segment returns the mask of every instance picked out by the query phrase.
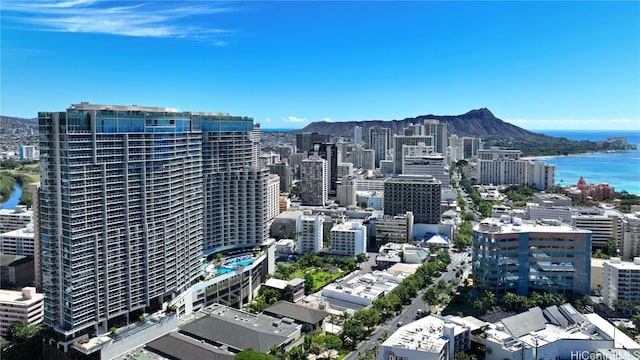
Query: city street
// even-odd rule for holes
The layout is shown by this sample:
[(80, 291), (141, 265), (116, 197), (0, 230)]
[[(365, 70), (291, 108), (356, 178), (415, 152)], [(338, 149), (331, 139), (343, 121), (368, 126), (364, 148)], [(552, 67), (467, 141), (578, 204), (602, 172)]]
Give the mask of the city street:
[[(427, 310), (427, 304), (421, 299), (426, 289), (422, 289), (416, 296), (410, 304), (404, 306), (400, 314), (392, 318), (378, 327), (369, 338), (363, 341), (357, 346), (355, 350), (345, 357), (346, 360), (357, 360), (359, 356), (365, 354), (367, 350), (372, 348), (379, 339), (387, 332), (388, 336), (398, 329), (398, 323), (405, 325), (415, 320), (418, 309)], [(461, 266), (465, 273), (464, 278), (466, 274), (470, 273), (470, 268), (468, 251), (458, 253), (450, 251), (451, 262), (445, 271), (438, 277), (433, 280), (429, 287), (441, 280), (446, 282), (453, 281), (456, 286), (456, 279), (455, 274), (457, 266)]]

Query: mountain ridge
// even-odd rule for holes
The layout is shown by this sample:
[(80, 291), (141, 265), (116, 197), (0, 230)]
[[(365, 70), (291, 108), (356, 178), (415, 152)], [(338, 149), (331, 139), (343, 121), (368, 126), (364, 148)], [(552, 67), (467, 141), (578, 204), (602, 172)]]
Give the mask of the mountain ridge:
[(543, 135), (526, 130), (497, 118), (489, 109), (485, 108), (471, 110), (464, 114), (458, 115), (440, 115), (428, 114), (400, 120), (365, 120), (338, 122), (314, 122), (295, 132), (298, 133), (315, 132), (332, 134), (338, 136), (353, 136), (353, 127), (357, 125), (363, 127), (363, 135), (367, 133), (369, 128), (376, 126), (389, 127), (392, 133), (396, 134), (400, 133), (403, 128), (411, 124), (422, 124), (426, 120), (437, 120), (447, 124), (449, 134), (455, 134), (460, 137), (465, 136), (483, 137), (492, 136), (524, 137), (535, 136), (543, 136)]

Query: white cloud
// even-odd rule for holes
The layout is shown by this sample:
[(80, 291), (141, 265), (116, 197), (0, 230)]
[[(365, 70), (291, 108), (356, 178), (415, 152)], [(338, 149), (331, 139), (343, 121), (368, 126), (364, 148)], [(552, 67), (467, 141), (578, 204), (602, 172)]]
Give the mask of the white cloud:
[(197, 40), (212, 40), (211, 45), (223, 46), (229, 43), (218, 38), (230, 35), (230, 31), (211, 27), (208, 23), (200, 25), (191, 17), (233, 11), (226, 7), (218, 7), (212, 2), (154, 2), (144, 3), (128, 6), (113, 6), (118, 2), (83, 0), (71, 0), (69, 1), (3, 1), (0, 6), (6, 17), (21, 23), (31, 25), (33, 30), (59, 32), (96, 33), (138, 37), (162, 37), (189, 38)]
[(631, 119), (625, 118), (619, 118), (615, 119), (612, 119), (608, 121), (615, 124), (625, 124), (632, 123), (639, 124), (640, 122), (639, 120), (633, 121)]
[(297, 123), (307, 122), (309, 120), (306, 118), (301, 118), (293, 116), (289, 116), (283, 120), (286, 122), (290, 122)]
[(332, 122), (334, 121), (330, 118), (324, 118), (320, 120), (323, 121), (328, 122)]
[(266, 118), (265, 121), (266, 123), (270, 123), (271, 121), (271, 119), (270, 118)]

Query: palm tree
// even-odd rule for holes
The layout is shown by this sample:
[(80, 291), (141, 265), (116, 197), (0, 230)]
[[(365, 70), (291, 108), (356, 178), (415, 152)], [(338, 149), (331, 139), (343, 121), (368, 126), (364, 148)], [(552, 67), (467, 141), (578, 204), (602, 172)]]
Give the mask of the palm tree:
[(270, 348), (269, 353), (273, 354), (277, 360), (280, 354), (280, 348), (277, 344), (273, 344)]
[(334, 325), (337, 320), (337, 319), (336, 315), (332, 314), (330, 315), (329, 316), (328, 320), (331, 324), (331, 332), (334, 333)]
[(343, 311), (342, 316), (343, 314), (343, 322), (345, 322), (350, 318), (350, 314), (346, 311), (347, 310)]

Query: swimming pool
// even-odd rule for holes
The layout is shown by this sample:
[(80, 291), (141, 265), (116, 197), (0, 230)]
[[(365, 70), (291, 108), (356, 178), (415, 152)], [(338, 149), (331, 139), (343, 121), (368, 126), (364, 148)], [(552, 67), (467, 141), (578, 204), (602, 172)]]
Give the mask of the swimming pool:
[(251, 264), (255, 261), (255, 259), (251, 259), (249, 260), (239, 261), (234, 263), (231, 265), (227, 265), (224, 267), (216, 271), (217, 274), (225, 274), (233, 271), (240, 266), (245, 267)]

